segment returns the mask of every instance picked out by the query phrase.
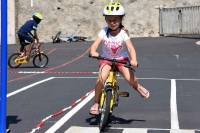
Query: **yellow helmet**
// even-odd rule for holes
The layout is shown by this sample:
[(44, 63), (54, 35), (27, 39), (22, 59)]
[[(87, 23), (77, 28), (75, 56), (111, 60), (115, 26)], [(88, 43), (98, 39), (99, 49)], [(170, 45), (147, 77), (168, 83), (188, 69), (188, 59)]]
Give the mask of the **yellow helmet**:
[(110, 2), (104, 7), (103, 14), (104, 15), (117, 15), (124, 16), (125, 15), (125, 11), (123, 6), (118, 2)]
[(33, 15), (33, 17), (35, 17), (41, 20), (43, 20), (43, 15), (39, 12), (35, 12)]

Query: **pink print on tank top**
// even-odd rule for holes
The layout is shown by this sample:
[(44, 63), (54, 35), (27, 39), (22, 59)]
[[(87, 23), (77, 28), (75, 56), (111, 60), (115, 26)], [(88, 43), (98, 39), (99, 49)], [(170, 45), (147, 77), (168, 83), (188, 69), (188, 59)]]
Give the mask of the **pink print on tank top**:
[(105, 43), (103, 43), (107, 46), (106, 47), (111, 49), (113, 54), (116, 54), (117, 51), (122, 48), (122, 45), (120, 41), (116, 42), (117, 41), (105, 41)]

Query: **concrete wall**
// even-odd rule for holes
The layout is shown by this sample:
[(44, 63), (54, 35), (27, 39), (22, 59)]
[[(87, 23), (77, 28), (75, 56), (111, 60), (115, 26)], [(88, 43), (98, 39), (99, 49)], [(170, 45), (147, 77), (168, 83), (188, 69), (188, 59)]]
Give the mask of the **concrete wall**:
[[(81, 35), (89, 37), (93, 39), (96, 37), (97, 33), (101, 28), (102, 26), (106, 25), (103, 17), (101, 13), (102, 9), (106, 2), (106, 0), (16, 0), (16, 10), (17, 14), (16, 21), (16, 29), (18, 29), (26, 20), (31, 18), (32, 14), (36, 11), (41, 11), (44, 15), (44, 19), (40, 26), (38, 30), (41, 41), (46, 42), (52, 42), (51, 37), (59, 31), (67, 35), (75, 34), (76, 35)], [(123, 22), (125, 26), (129, 29), (131, 37), (149, 37), (158, 36), (159, 28), (159, 13), (157, 8), (161, 6), (164, 7), (174, 7), (200, 5), (200, 0), (121, 0), (121, 2), (124, 6), (126, 11), (126, 16)]]
[(8, 19), (7, 24), (8, 28), (7, 32), (8, 38), (8, 44), (15, 44), (16, 42), (16, 40), (15, 29), (16, 31), (15, 27), (16, 29), (15, 12), (16, 14), (15, 9), (15, 0), (8, 0), (7, 3), (8, 17), (7, 15)]

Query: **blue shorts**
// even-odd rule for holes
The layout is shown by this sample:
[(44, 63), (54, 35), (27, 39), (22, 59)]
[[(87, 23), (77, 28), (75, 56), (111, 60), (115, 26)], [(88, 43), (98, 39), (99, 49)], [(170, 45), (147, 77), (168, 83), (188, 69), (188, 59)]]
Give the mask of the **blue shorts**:
[(23, 33), (17, 33), (18, 35), (19, 40), (21, 45), (25, 46), (25, 45), (30, 44), (25, 42), (27, 41), (31, 43), (34, 41), (34, 38), (31, 36), (27, 34)]

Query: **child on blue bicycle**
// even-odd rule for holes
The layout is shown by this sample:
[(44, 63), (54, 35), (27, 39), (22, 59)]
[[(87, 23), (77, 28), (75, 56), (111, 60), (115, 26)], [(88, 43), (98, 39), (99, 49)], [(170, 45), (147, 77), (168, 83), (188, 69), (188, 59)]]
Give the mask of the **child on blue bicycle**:
[[(130, 61), (131, 65), (136, 67), (137, 66), (138, 66), (135, 49), (129, 37), (122, 24), (122, 20), (125, 14), (125, 12), (123, 6), (118, 2), (110, 2), (104, 7), (103, 14), (105, 16), (105, 20), (107, 24), (107, 27), (104, 27), (99, 33), (97, 38), (93, 44), (91, 46), (90, 52), (91, 56), (97, 56), (101, 55), (97, 52), (97, 48), (98, 48), (100, 44), (102, 45), (102, 52), (101, 56), (104, 57), (114, 59), (112, 58), (122, 61)], [(90, 114), (97, 115), (99, 112), (98, 107), (99, 109), (99, 105), (101, 93), (103, 86), (108, 76), (111, 69), (111, 63), (108, 61), (100, 61), (100, 63), (99, 74), (96, 82), (95, 91), (95, 102), (92, 106), (90, 110)], [(118, 65), (117, 67), (119, 71), (132, 87), (143, 97), (147, 99), (150, 95), (150, 92), (141, 85), (138, 82), (136, 78), (132, 72), (129, 69), (122, 65)]]
[(20, 28), (17, 33), (20, 43), (21, 47), (20, 50), (21, 56), (25, 56), (26, 55), (26, 51), (25, 46), (32, 43), (35, 43), (35, 39), (38, 46), (38, 48), (40, 44), (39, 43), (39, 39), (37, 33), (37, 29), (38, 25), (41, 21), (43, 19), (43, 15), (41, 13), (37, 12), (35, 13), (34, 13), (32, 17), (33, 19), (26, 21), (25, 24), (23, 24)]

